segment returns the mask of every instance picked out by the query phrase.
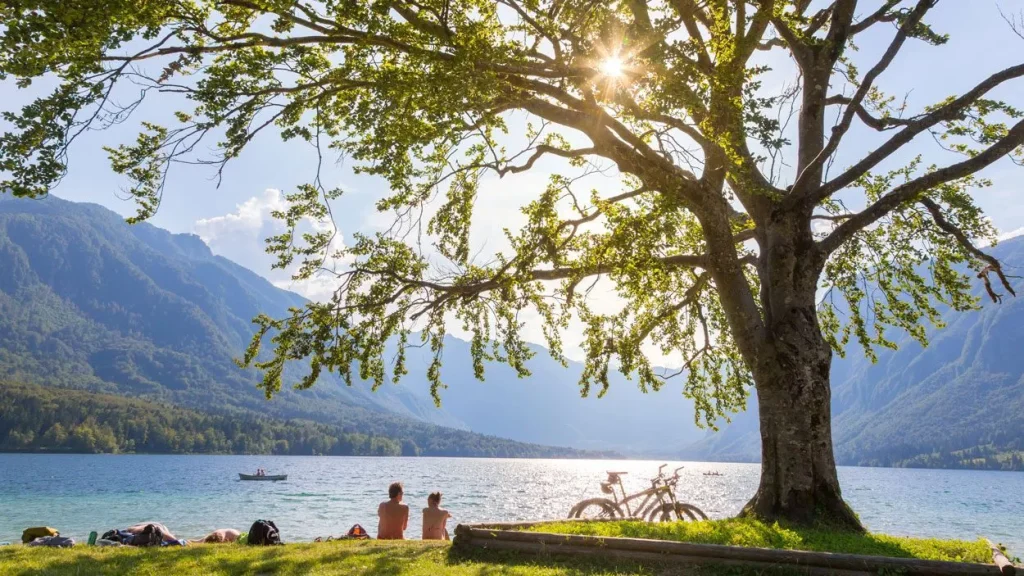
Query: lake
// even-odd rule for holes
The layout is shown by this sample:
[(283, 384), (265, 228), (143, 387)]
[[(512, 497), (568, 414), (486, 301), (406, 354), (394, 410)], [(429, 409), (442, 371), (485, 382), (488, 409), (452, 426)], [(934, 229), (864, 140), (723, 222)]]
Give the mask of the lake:
[[(255, 519), (274, 519), (285, 541), (309, 541), (318, 536), (341, 535), (357, 522), (375, 535), (377, 504), (386, 498), (387, 484), (398, 479), (405, 484), (405, 500), (412, 508), (408, 537), (419, 537), (421, 516), (427, 494), (438, 489), (444, 493), (443, 506), (451, 510), (456, 522), (532, 520), (564, 517), (574, 502), (599, 495), (606, 469), (628, 471), (627, 489), (642, 489), (662, 462), (424, 458), (0, 454), (0, 541), (17, 541), (24, 527), (47, 525), (84, 541), (91, 529), (101, 532), (146, 520), (160, 521), (181, 538), (197, 538), (218, 527), (246, 530)], [(1016, 555), (1024, 555), (1024, 473), (843, 467), (839, 473), (845, 497), (871, 531), (902, 535), (975, 539), (980, 535), (1005, 543)], [(714, 519), (734, 515), (754, 492), (758, 481), (758, 464), (670, 463), (673, 467), (685, 464), (678, 490), (681, 500), (696, 504)], [(290, 476), (286, 482), (239, 482), (237, 472), (252, 472), (258, 467)], [(722, 476), (703, 476), (703, 471), (721, 471)]]

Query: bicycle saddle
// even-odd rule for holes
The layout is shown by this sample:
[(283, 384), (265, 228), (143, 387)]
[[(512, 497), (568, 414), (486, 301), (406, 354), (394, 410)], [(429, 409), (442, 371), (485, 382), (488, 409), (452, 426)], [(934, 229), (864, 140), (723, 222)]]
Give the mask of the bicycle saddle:
[(628, 472), (620, 472), (608, 471), (608, 482), (614, 483), (619, 481), (619, 476), (628, 474)]

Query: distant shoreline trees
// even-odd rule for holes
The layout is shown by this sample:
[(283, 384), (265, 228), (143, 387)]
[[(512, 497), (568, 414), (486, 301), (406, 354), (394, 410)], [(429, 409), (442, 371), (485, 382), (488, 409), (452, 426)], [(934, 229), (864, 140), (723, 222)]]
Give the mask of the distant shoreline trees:
[(338, 426), (303, 420), (284, 420), (268, 418), (249, 412), (213, 414), (135, 399), (83, 391), (26, 384), (0, 382), (0, 452), (207, 454), (254, 454), (299, 455), (523, 457), (592, 457), (598, 454), (576, 450), (532, 445), (436, 427), (436, 434), (395, 437), (362, 433)]

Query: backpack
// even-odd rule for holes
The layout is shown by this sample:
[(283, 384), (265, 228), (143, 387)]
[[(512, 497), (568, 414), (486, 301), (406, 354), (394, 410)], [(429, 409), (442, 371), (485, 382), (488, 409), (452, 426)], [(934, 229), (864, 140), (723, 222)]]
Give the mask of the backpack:
[(260, 546), (284, 544), (280, 538), (278, 529), (273, 521), (257, 520), (253, 524), (248, 532), (247, 541), (248, 545), (262, 545)]
[(369, 539), (370, 537), (364, 528), (360, 524), (356, 524), (347, 532), (347, 538), (356, 539)]
[(164, 539), (164, 533), (160, 528), (150, 523), (140, 532), (133, 537), (129, 544), (133, 546), (161, 546)]
[(22, 538), (22, 543), (26, 544), (38, 538), (50, 536), (59, 536), (59, 531), (50, 527), (32, 527), (23, 531)]

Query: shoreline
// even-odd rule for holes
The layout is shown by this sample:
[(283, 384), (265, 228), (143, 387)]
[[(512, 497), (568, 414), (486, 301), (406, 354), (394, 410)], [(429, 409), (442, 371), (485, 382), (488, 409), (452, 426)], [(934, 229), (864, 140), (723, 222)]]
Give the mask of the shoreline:
[[(0, 455), (92, 456), (164, 456), (187, 457), (219, 456), (250, 457), (295, 458), (379, 459), (394, 460), (406, 459), (421, 460), (444, 459), (513, 461), (578, 461), (601, 462), (669, 462), (689, 464), (726, 464), (759, 465), (760, 461), (716, 460), (698, 460), (674, 459), (670, 457), (628, 456), (604, 458), (566, 456), (552, 457), (537, 456), (525, 457), (457, 455), (346, 455), (314, 454), (232, 453), (206, 452), (193, 453), (171, 452), (98, 452), (0, 450)], [(957, 472), (1024, 473), (1024, 469), (1016, 470), (970, 467), (883, 466), (869, 465), (840, 464), (837, 469), (927, 470)]]

